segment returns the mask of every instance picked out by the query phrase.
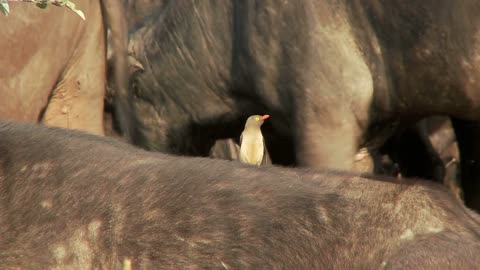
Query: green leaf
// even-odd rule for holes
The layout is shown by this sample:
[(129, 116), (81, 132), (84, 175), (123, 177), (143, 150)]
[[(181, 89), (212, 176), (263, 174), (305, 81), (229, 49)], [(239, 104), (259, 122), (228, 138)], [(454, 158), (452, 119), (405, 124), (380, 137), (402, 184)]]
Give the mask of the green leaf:
[[(78, 15), (84, 20), (85, 20), (85, 16), (83, 12), (75, 6), (75, 4), (69, 0), (31, 0), (25, 2), (34, 2), (39, 8), (43, 9), (47, 8), (48, 4), (49, 3), (50, 3), (57, 6), (66, 6)], [(10, 11), (9, 9), (8, 0), (0, 0), (0, 10), (4, 15), (8, 15)]]
[(74, 12), (80, 16), (83, 20), (85, 20), (85, 16), (84, 14), (80, 9), (76, 8), (75, 4), (72, 2), (68, 0), (65, 3), (65, 5), (69, 8)]
[(43, 9), (47, 8), (47, 5), (49, 5), (45, 2), (41, 2), (43, 3), (36, 3), (36, 4), (39, 8)]
[(10, 12), (8, 2), (5, 0), (0, 0), (0, 9), (4, 15), (8, 16), (9, 12)]

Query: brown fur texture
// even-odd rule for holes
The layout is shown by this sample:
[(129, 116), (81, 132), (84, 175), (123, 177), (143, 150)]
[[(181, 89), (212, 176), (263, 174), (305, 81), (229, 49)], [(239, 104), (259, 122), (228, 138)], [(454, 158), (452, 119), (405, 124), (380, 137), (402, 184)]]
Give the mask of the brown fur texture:
[(85, 134), (80, 132), (36, 125), (1, 123), (0, 129), (0, 269), (119, 269), (226, 269), (477, 269), (480, 264), (480, 217), (463, 206), (441, 186), (431, 183), (407, 180), (400, 183), (381, 178), (376, 179), (343, 173), (269, 167), (254, 167), (234, 162), (202, 158), (177, 157), (144, 151), (112, 139)]

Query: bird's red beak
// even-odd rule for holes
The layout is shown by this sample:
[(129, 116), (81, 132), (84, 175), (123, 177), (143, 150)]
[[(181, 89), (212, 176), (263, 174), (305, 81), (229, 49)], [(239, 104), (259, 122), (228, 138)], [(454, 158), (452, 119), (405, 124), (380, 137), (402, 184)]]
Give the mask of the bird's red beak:
[(260, 118), (263, 120), (265, 120), (269, 118), (271, 116), (269, 115), (264, 115)]

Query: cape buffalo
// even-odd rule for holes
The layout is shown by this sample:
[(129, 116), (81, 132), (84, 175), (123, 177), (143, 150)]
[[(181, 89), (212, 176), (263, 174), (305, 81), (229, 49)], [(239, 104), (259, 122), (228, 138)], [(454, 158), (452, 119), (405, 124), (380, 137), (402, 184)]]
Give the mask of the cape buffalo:
[[(154, 16), (160, 14), (168, 1), (136, 0), (124, 0), (125, 14), (129, 31), (135, 32), (149, 16)], [(216, 141), (214, 146), (210, 149), (210, 156), (216, 158), (220, 158), (232, 160), (237, 160), (239, 149), (238, 143), (231, 139), (221, 139)], [(360, 149), (355, 159), (354, 167), (359, 171), (369, 171), (368, 167), (372, 167), (371, 161), (367, 161), (367, 165), (362, 163), (368, 151), (367, 149)], [(106, 103), (108, 110), (107, 114), (109, 118), (115, 115), (113, 100), (116, 91), (112, 88), (109, 92), (109, 97)], [(442, 147), (436, 147), (438, 143), (425, 142), (422, 147), (429, 148), (424, 151), (431, 150), (432, 147), (436, 151), (442, 151)], [(136, 62), (134, 59), (130, 58), (131, 60), (135, 61), (131, 68), (143, 68), (140, 62)], [(415, 171), (414, 174), (421, 176), (431, 178), (426, 173)], [(431, 134), (434, 136), (439, 137), (435, 134), (435, 130), (431, 132), (418, 132), (422, 135)], [(116, 125), (113, 136), (120, 136), (120, 131)], [(421, 121), (426, 123), (437, 122), (434, 118)], [(110, 124), (108, 128), (113, 129), (113, 124)], [(412, 153), (402, 153), (402, 155), (409, 155)], [(414, 144), (417, 148), (415, 149), (418, 153), (418, 145)], [(411, 147), (411, 143), (407, 142), (406, 144)], [(407, 175), (411, 170), (407, 168)], [(405, 163), (406, 159), (399, 162)], [(384, 171), (381, 167), (378, 171)], [(401, 137), (401, 134), (395, 134), (400, 137)], [(417, 160), (415, 165), (419, 165)], [(107, 120), (111, 122), (112, 118)], [(294, 164), (285, 164), (289, 166)], [(437, 139), (438, 142), (441, 138)], [(180, 103), (178, 106), (182, 106)]]
[(0, 264), (3, 269), (276, 269), (477, 269), (480, 264), (480, 217), (459, 203), (441, 186), (430, 182), (408, 181), (397, 182), (384, 179), (376, 179), (343, 173), (269, 167), (257, 167), (216, 159), (179, 157), (144, 151), (110, 138), (96, 136), (77, 131), (27, 124), (0, 123)]
[(108, 25), (113, 35), (113, 49), (116, 60), (126, 56), (126, 48), (127, 30), (121, 2), (117, 0), (102, 1), (98, 0), (79, 0), (74, 2), (85, 15), (85, 22), (77, 15), (66, 8), (49, 7), (43, 11), (32, 4), (12, 3), (10, 16), (0, 16), (0, 49), (2, 56), (0, 60), (0, 119), (35, 122), (42, 122), (49, 125), (83, 130), (97, 134), (103, 134), (103, 100), (105, 89), (105, 68), (106, 64), (105, 47), (105, 30)]
[(364, 1), (274, 1), (232, 0), (219, 3), (206, 1), (168, 1), (157, 16), (152, 16), (130, 36), (129, 54), (141, 64), (131, 78), (131, 91), (124, 90), (117, 99), (122, 129), (130, 141), (147, 149), (184, 154), (207, 155), (215, 139), (239, 136), (247, 115), (268, 113), (273, 117), (266, 127), (265, 138), (273, 161), (278, 163), (277, 152), (285, 152), (303, 165), (320, 168), (352, 169), (355, 154), (362, 146), (375, 150), (399, 127), (413, 123), (426, 116), (441, 114), (450, 116), (458, 139), (462, 165), (462, 184), (467, 205), (480, 210), (480, 124), (480, 2), (475, 0), (458, 1), (430, 0), (413, 2), (368, 0)]
[(399, 132), (389, 139), (386, 144), (382, 149), (385, 152), (398, 164), (399, 171), (403, 176), (410, 177), (414, 176), (429, 179), (435, 180), (448, 186), (457, 197), (461, 199), (461, 191), (458, 186), (459, 180), (459, 154), (454, 132), (449, 119), (445, 117), (430, 117), (421, 121), (412, 128), (408, 128), (405, 132)]
[[(150, 16), (156, 16), (164, 6), (166, 1), (158, 0), (123, 0), (125, 15), (127, 22), (127, 27), (130, 31), (134, 31), (137, 28)], [(111, 75), (113, 66), (112, 62), (113, 62), (110, 43), (111, 43), (109, 39), (109, 45), (107, 48), (109, 74), (110, 76), (105, 99), (104, 120), (104, 126), (106, 135), (115, 137), (122, 139), (120, 130), (115, 119), (115, 108), (114, 99), (117, 92), (114, 85), (114, 80)], [(211, 147), (209, 155), (210, 157), (231, 160), (238, 160), (239, 146), (233, 139), (220, 139), (215, 141), (215, 144)], [(134, 64), (138, 65), (141, 63), (136, 63)]]
[[(412, 127), (407, 127), (406, 131), (398, 130), (385, 146), (381, 148), (382, 155), (371, 157), (369, 149), (365, 148), (360, 149), (355, 157), (353, 169), (360, 172), (371, 172), (394, 175), (399, 174), (409, 177), (419, 177), (445, 183), (460, 198), (456, 179), (457, 163), (452, 161), (451, 153), (443, 152), (447, 149), (455, 151), (453, 129), (448, 125), (438, 126), (443, 123), (448, 123), (448, 119), (440, 117), (428, 117)], [(129, 29), (133, 32), (150, 16), (154, 16), (160, 14), (167, 1), (137, 0), (124, 0), (125, 12)], [(232, 160), (238, 160), (239, 146), (233, 139), (221, 139), (216, 141), (210, 151), (210, 157)], [(105, 117), (114, 116), (114, 109), (113, 98), (116, 91), (110, 91), (111, 95), (106, 104), (108, 109)], [(141, 63), (134, 61), (133, 68), (142, 68)], [(385, 164), (384, 158), (389, 158), (393, 164)], [(115, 136), (119, 136), (119, 130), (115, 125)], [(111, 123), (107, 129), (112, 129), (112, 119), (106, 119)], [(456, 161), (460, 160), (457, 153)], [(282, 165), (295, 165), (290, 163)], [(294, 162), (291, 158), (287, 160)]]

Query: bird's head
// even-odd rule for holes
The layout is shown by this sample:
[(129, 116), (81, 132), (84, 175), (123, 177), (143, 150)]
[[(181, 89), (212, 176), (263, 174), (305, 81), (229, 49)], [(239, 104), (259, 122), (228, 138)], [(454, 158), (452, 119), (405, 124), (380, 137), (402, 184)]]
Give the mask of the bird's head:
[(245, 125), (246, 129), (248, 127), (261, 127), (261, 126), (264, 122), (264, 121), (270, 117), (269, 115), (262, 115), (264, 116), (258, 115), (251, 115), (247, 120)]

